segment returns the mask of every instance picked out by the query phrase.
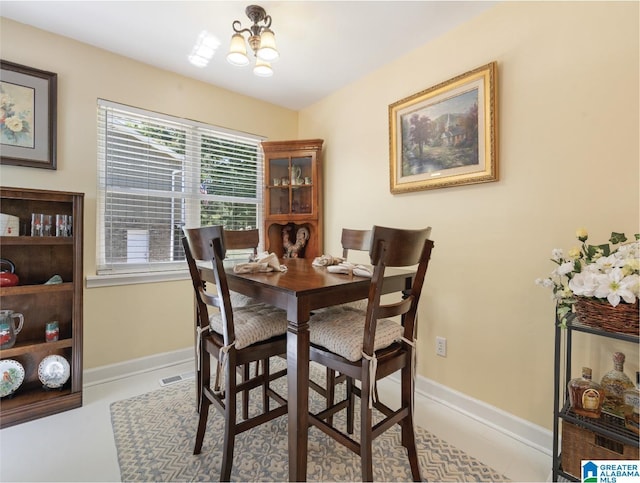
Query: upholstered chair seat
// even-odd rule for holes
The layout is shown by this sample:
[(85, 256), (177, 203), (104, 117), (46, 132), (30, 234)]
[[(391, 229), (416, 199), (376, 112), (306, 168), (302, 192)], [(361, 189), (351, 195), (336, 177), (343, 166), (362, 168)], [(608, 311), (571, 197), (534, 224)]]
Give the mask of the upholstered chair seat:
[[(323, 347), (329, 351), (339, 355), (352, 362), (362, 359), (366, 312), (354, 309), (348, 306), (343, 306), (334, 310), (322, 312), (314, 315), (310, 321), (310, 342), (315, 345)], [(402, 338), (404, 329), (401, 325), (389, 319), (379, 319), (377, 323), (373, 350), (374, 352), (387, 347)]]
[[(234, 308), (233, 314), (235, 337), (235, 347), (237, 351), (259, 342), (268, 340), (276, 336), (286, 334), (287, 328), (287, 320), (285, 311), (266, 304), (255, 304)], [(209, 323), (210, 329), (220, 335), (223, 334), (224, 319), (219, 311), (210, 316)]]
[(234, 308), (244, 307), (250, 305), (258, 303), (255, 299), (233, 291), (230, 291), (230, 297), (231, 303)]

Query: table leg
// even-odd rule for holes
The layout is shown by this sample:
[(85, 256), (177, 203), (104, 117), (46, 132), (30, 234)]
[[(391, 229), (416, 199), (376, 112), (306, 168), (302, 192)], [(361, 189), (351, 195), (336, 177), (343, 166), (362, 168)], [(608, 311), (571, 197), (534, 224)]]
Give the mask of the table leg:
[(308, 321), (289, 324), (287, 336), (288, 420), (289, 472), (289, 481), (306, 481), (307, 457), (309, 370), (309, 328)]

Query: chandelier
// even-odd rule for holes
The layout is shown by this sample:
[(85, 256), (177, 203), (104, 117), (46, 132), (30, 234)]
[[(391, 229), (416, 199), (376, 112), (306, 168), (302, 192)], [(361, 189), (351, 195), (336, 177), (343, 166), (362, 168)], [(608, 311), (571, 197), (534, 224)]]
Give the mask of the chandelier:
[(268, 77), (274, 74), (271, 66), (271, 62), (277, 60), (279, 56), (275, 42), (275, 36), (273, 32), (270, 28), (272, 19), (261, 6), (251, 5), (246, 8), (245, 13), (252, 23), (250, 27), (242, 29), (240, 20), (235, 20), (232, 25), (234, 32), (231, 39), (230, 48), (227, 58), (228, 62), (237, 66), (244, 66), (250, 63), (247, 53), (245, 38), (243, 34), (248, 33), (248, 42), (255, 55), (256, 61), (253, 70), (255, 75), (263, 77)]

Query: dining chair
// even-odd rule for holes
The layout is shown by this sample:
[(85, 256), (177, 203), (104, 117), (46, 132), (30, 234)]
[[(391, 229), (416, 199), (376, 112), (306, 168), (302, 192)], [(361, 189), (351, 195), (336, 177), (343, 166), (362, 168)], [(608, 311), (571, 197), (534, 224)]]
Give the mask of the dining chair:
[[(225, 229), (223, 233), (226, 252), (225, 259), (234, 258), (246, 261), (257, 256), (260, 239), (259, 229), (239, 230), (229, 230)], [(233, 308), (247, 306), (256, 303), (254, 299), (234, 291), (230, 291), (231, 304)], [(249, 403), (249, 390), (242, 391), (242, 415), (243, 419), (248, 419)], [(249, 380), (250, 364), (246, 364), (242, 366), (243, 380)], [(256, 377), (258, 374), (260, 362), (256, 362), (255, 367)]]
[(371, 240), (371, 229), (365, 230), (342, 228), (341, 243), (343, 250), (343, 257), (348, 259), (349, 251), (350, 250), (369, 251)]
[[(249, 257), (255, 258), (257, 256), (260, 237), (258, 229), (240, 230), (229, 230), (225, 229), (223, 232), (224, 240), (224, 244), (227, 251), (226, 258), (239, 258), (246, 262)], [(239, 307), (249, 305), (256, 302), (249, 297), (230, 290), (232, 305), (234, 307)], [(236, 252), (230, 256), (230, 251)]]
[[(350, 251), (369, 251), (371, 240), (371, 230), (367, 230), (343, 228), (341, 233), (342, 257), (348, 261)], [(336, 385), (346, 381), (346, 376), (343, 374), (336, 376), (336, 371), (328, 367), (326, 369), (326, 398), (327, 408), (333, 405)], [(364, 299), (352, 302), (349, 302), (338, 307), (338, 310), (345, 307), (351, 307), (360, 310), (366, 310), (368, 300)], [(353, 404), (347, 410), (347, 430), (348, 434), (353, 434), (354, 411)], [(332, 424), (334, 418), (330, 415), (327, 419), (327, 424)], [(329, 308), (326, 310), (333, 310), (333, 308)], [(350, 380), (350, 385), (354, 382)]]
[[(397, 423), (401, 428), (401, 443), (407, 450), (412, 476), (415, 481), (421, 481), (415, 438), (413, 414), (413, 401), (416, 353), (415, 344), (417, 309), (433, 245), (429, 237), (431, 229), (411, 230), (374, 226), (371, 233), (370, 258), (374, 267), (366, 311), (352, 309), (319, 312), (310, 319), (310, 360), (347, 376), (347, 394), (345, 399), (318, 413), (309, 415), (309, 423), (361, 456), (362, 481), (373, 481), (372, 441)], [(416, 271), (409, 287), (393, 295), (383, 305), (381, 297), (385, 269), (392, 267), (417, 266)], [(328, 422), (328, 417), (352, 405), (357, 394), (361, 399), (360, 422), (360, 440), (356, 441), (352, 437)], [(399, 409), (393, 410), (375, 397), (375, 382), (397, 371), (401, 371), (401, 404)], [(382, 420), (373, 425), (373, 408), (381, 413)], [(353, 379), (360, 381), (360, 388), (350, 383)], [(390, 319), (400, 316), (400, 322)]]
[[(343, 250), (342, 256), (347, 260), (349, 259), (349, 251), (360, 251), (369, 252), (371, 241), (371, 230), (365, 230), (342, 228), (341, 243)], [(359, 309), (366, 310), (366, 298), (360, 301), (350, 302), (344, 305), (350, 306)]]
[[(229, 288), (223, 263), (226, 252), (224, 229), (220, 226), (208, 226), (199, 228), (182, 228), (185, 236), (182, 240), (194, 288), (197, 307), (196, 336), (196, 348), (198, 369), (199, 417), (193, 454), (200, 454), (203, 445), (209, 410), (211, 404), (224, 415), (225, 423), (220, 481), (229, 481), (233, 462), (234, 444), (236, 435), (287, 413), (287, 401), (270, 387), (270, 382), (286, 375), (286, 369), (270, 373), (269, 358), (275, 356), (286, 356), (286, 333), (287, 325), (286, 312), (265, 304), (253, 304), (242, 307), (232, 307)], [(250, 418), (237, 420), (237, 394), (257, 388), (262, 387), (262, 412)], [(197, 261), (212, 261), (216, 293), (208, 291), (198, 269)], [(238, 372), (245, 375), (243, 367), (253, 362), (262, 362), (262, 371), (255, 376), (238, 382)], [(215, 380), (211, 379), (210, 360), (212, 355), (218, 362)], [(270, 399), (274, 399), (279, 405), (270, 410)]]
[[(226, 249), (226, 258), (236, 258), (245, 261), (250, 258), (256, 256), (260, 240), (258, 229), (240, 230), (225, 230), (223, 231), (224, 241), (224, 245)], [(256, 303), (253, 299), (237, 292), (230, 291), (231, 306), (235, 308), (250, 305)], [(242, 392), (242, 417), (247, 420), (249, 404), (248, 389)], [(242, 373), (245, 380), (249, 379), (250, 364), (247, 364), (242, 367)], [(195, 400), (199, 402), (200, 394), (198, 389)], [(259, 363), (255, 363), (256, 376), (259, 369)], [(196, 377), (200, 379), (200, 369), (198, 366)], [(208, 359), (205, 364), (209, 363)]]

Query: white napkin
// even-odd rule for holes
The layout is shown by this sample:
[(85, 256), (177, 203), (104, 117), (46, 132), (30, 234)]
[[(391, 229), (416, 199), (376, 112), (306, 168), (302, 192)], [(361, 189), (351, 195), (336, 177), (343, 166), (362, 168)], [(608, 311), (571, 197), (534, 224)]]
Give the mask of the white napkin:
[(236, 264), (233, 269), (235, 273), (243, 274), (244, 273), (267, 272), (276, 271), (285, 272), (288, 268), (284, 265), (280, 265), (278, 258), (274, 253), (263, 252), (257, 256), (255, 262), (242, 263)]
[(323, 254), (323, 255), (314, 259), (312, 263), (313, 266), (324, 266), (337, 265), (345, 261), (345, 259), (341, 257), (336, 257), (329, 255)]
[(358, 264), (357, 265), (349, 262), (343, 262), (337, 265), (327, 266), (327, 271), (334, 273), (354, 275), (362, 277), (366, 277), (371, 278), (373, 274), (373, 270), (370, 266)]

